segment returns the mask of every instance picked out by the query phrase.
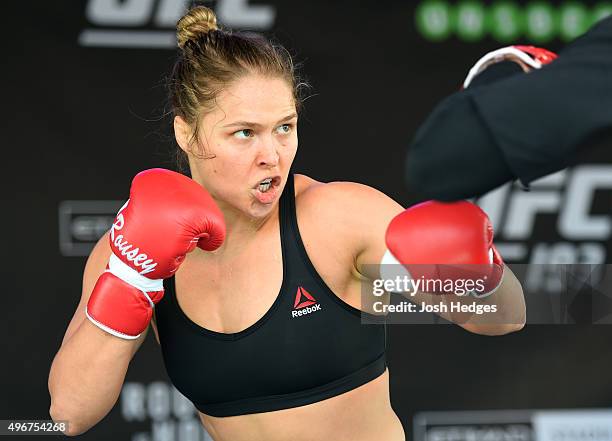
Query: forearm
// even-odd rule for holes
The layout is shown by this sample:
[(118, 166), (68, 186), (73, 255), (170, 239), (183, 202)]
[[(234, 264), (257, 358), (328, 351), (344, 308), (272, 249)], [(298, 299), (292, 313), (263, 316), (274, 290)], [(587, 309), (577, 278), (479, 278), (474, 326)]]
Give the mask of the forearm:
[(477, 304), (495, 306), (495, 312), (490, 312), (479, 315), (474, 314), (461, 326), (468, 331), (485, 335), (499, 335), (517, 331), (524, 327), (526, 320), (526, 306), (522, 286), (509, 267), (505, 266), (504, 275), (501, 284), (497, 290), (489, 296), (482, 299), (474, 299)]
[(492, 133), (487, 128), (484, 122), (477, 112), (476, 107), (466, 92), (458, 92), (441, 102), (418, 130), (408, 150), (405, 167), (406, 182), (409, 190), (424, 198), (446, 201), (465, 199), (484, 194), (490, 190), (516, 178), (515, 174), (510, 168)]
[[(486, 335), (500, 335), (520, 330), (524, 326), (526, 318), (525, 301), (521, 285), (507, 265), (504, 271), (504, 275), (500, 285), (491, 295), (480, 299), (470, 295), (448, 294), (444, 295), (419, 292), (405, 296), (413, 302), (433, 306), (444, 305), (440, 308), (435, 308), (440, 316), (449, 321), (458, 325), (471, 332)], [(472, 305), (484, 312), (478, 314), (467, 308)]]
[(76, 332), (63, 345), (53, 360), (49, 376), (48, 385), (51, 398), (50, 415), (55, 420), (68, 421), (69, 430), (67, 434), (74, 435), (84, 432), (101, 420), (112, 408), (118, 397), (131, 359), (140, 340), (122, 340), (99, 329), (88, 320), (83, 320)]
[(514, 174), (525, 184), (545, 175), (561, 169), (573, 163), (580, 149), (589, 145), (593, 137), (607, 134), (612, 128), (612, 119), (607, 106), (612, 98), (612, 84), (609, 79), (612, 72), (612, 61), (609, 55), (612, 50), (612, 17), (598, 24), (589, 32), (572, 43), (560, 53), (558, 59), (541, 69), (522, 75), (518, 75), (485, 87), (474, 89), (472, 99), (487, 129), (491, 132)]

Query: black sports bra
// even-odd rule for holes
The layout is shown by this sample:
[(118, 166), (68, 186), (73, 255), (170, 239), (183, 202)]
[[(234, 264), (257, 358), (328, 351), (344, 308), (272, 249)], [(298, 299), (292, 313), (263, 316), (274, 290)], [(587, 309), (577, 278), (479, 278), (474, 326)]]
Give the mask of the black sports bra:
[(310, 404), (344, 393), (368, 382), (381, 375), (386, 370), (385, 349), (385, 324), (361, 324), (361, 312), (341, 300), (330, 290), (316, 271), (307, 255), (298, 230), (295, 207), (293, 175), (291, 175), (279, 202), (279, 212), (283, 267), (283, 279), (279, 294), (270, 309), (253, 325), (237, 333), (226, 334), (205, 329), (191, 321), (180, 308), (176, 299), (174, 277), (164, 282), (166, 294), (156, 307), (156, 321), (164, 361), (168, 375), (178, 390), (195, 404), (197, 409), (208, 415), (219, 417), (271, 411)]

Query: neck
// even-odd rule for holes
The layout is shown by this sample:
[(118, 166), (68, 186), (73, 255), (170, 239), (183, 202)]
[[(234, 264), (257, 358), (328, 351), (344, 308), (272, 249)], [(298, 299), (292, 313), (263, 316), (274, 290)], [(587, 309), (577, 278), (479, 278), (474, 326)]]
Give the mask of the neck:
[(277, 224), (279, 208), (278, 201), (274, 206), (272, 210), (265, 216), (255, 218), (238, 211), (221, 201), (216, 201), (224, 216), (226, 227), (226, 238), (222, 246), (211, 254), (221, 258), (226, 257), (230, 257), (240, 252), (253, 242), (255, 238), (261, 236), (264, 232), (275, 228)]

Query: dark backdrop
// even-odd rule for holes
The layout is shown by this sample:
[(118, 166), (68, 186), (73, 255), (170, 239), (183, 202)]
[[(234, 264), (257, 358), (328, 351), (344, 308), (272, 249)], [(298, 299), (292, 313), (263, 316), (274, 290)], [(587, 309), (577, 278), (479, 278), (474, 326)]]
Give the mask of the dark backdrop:
[[(49, 367), (79, 298), (84, 256), (109, 224), (121, 200), (127, 199), (130, 178), (143, 168), (172, 166), (173, 145), (163, 83), (175, 57), (172, 28), (185, 2), (149, 0), (90, 0), (75, 2), (21, 2), (6, 6), (4, 61), (3, 114), (5, 199), (4, 306), (2, 313), (2, 354), (0, 418), (48, 418), (49, 399), (46, 384)], [(500, 13), (500, 3), (436, 1), (238, 1), (209, 2), (228, 25), (259, 30), (276, 37), (294, 53), (313, 87), (300, 122), (300, 148), (294, 169), (323, 181), (348, 180), (370, 184), (407, 206), (419, 200), (403, 184), (402, 163), (412, 135), (436, 102), (458, 89), (469, 66), (487, 51), (511, 42), (536, 42), (557, 50), (609, 8), (608, 2), (505, 2)], [(390, 326), (389, 362), (393, 405), (410, 435), (414, 413), (426, 410), (569, 408), (607, 407), (612, 402), (612, 327), (592, 325), (530, 326), (516, 334), (495, 338), (471, 335), (456, 326)], [(509, 250), (508, 262), (607, 262), (610, 249), (612, 152), (608, 141), (587, 156), (582, 167), (566, 171), (535, 185), (531, 194), (509, 188), (489, 197), (487, 209), (496, 223), (498, 243)], [(83, 439), (185, 439), (196, 425), (191, 407), (184, 407), (168, 385), (157, 346), (151, 336), (131, 364), (122, 398), (111, 414)]]

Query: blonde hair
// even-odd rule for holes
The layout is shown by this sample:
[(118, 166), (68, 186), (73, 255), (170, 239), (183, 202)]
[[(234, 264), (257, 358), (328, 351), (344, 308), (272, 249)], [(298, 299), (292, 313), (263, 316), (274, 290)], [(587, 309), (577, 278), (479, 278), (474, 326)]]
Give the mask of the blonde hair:
[[(180, 52), (168, 82), (169, 98), (174, 115), (181, 116), (193, 129), (191, 142), (198, 140), (199, 124), (202, 114), (213, 109), (218, 94), (225, 88), (240, 78), (250, 74), (260, 74), (284, 79), (291, 88), (298, 112), (302, 104), (301, 91), (306, 84), (299, 80), (292, 58), (285, 48), (256, 33), (236, 32), (219, 28), (217, 24), (217, 18), (212, 10), (203, 6), (196, 6), (188, 11), (177, 23), (177, 41)], [(179, 147), (177, 153), (177, 164), (180, 170), (186, 170), (187, 156)]]

